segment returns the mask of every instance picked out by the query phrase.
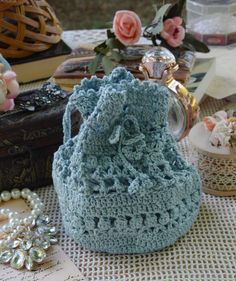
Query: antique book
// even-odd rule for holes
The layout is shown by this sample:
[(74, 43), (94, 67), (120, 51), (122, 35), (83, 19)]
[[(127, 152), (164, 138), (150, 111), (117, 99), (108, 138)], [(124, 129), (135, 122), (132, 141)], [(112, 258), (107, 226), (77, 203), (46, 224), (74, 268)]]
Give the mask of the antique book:
[(8, 61), (11, 65), (14, 72), (16, 72), (18, 82), (23, 83), (44, 79), (51, 77), (54, 72), (59, 65), (64, 61), (71, 52), (70, 47), (62, 40), (57, 44), (53, 45), (50, 49), (39, 53), (36, 53), (30, 56), (24, 58), (12, 59), (8, 59)]
[[(22, 188), (26, 187), (30, 188), (49, 185), (52, 181), (51, 176), (51, 169), (53, 154), (62, 143), (63, 136), (62, 129), (62, 119), (69, 96), (67, 92), (63, 91), (56, 85), (46, 82), (41, 89), (31, 90), (20, 94), (15, 100), (15, 109), (7, 112), (0, 112), (0, 190), (16, 188)], [(72, 132), (78, 132), (80, 121), (80, 114), (77, 112), (72, 114)]]
[[(72, 90), (74, 85), (78, 84), (84, 78), (90, 78), (91, 76), (88, 70), (89, 63), (93, 60), (95, 54), (93, 50), (93, 45), (84, 45), (84, 46), (73, 51), (66, 61), (64, 62), (58, 67), (53, 75), (54, 81), (64, 89), (68, 91)], [(131, 58), (128, 60), (123, 60), (119, 62), (113, 62), (114, 66), (123, 66), (133, 74), (137, 78), (143, 80), (144, 78), (143, 74), (139, 71), (139, 65), (143, 56), (147, 50), (153, 48), (153, 46), (147, 45), (135, 45), (127, 48), (126, 52), (126, 56)], [(182, 53), (178, 59), (179, 69), (174, 75), (177, 80), (184, 84), (186, 84), (190, 75), (195, 60), (195, 56), (193, 52), (186, 51)], [(104, 77), (104, 72), (102, 66), (96, 71), (96, 77)]]

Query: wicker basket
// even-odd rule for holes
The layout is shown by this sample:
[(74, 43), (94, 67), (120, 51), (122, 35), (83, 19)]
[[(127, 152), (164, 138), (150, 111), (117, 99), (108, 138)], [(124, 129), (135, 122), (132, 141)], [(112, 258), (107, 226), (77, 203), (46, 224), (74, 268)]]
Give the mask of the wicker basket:
[(5, 0), (0, 2), (0, 53), (7, 58), (20, 58), (29, 56), (36, 52), (44, 51), (50, 48), (54, 44), (58, 43), (60, 40), (60, 35), (62, 31), (58, 20), (49, 4), (44, 0)]
[(218, 196), (229, 196), (236, 195), (236, 152), (227, 147), (221, 147), (221, 148), (210, 146), (209, 139), (210, 133), (205, 127), (202, 122), (194, 126), (191, 131), (189, 136), (191, 142), (198, 153), (198, 169), (202, 179), (203, 183), (203, 192)]

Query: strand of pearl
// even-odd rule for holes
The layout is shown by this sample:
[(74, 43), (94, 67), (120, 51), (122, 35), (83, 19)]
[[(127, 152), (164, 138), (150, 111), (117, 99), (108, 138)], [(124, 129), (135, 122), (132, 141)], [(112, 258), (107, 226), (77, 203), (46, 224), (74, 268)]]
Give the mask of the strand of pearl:
[(2, 215), (8, 218), (9, 218), (9, 223), (8, 223), (4, 225), (0, 228), (0, 232), (9, 233), (7, 240), (10, 240), (15, 238), (22, 230), (22, 228), (32, 225), (37, 217), (41, 214), (43, 213), (44, 205), (37, 194), (26, 188), (21, 190), (17, 189), (13, 189), (11, 192), (7, 191), (2, 191), (0, 194), (0, 203), (2, 202), (6, 202), (12, 199), (17, 199), (22, 198), (28, 201), (30, 205), (32, 208), (31, 212), (28, 216), (23, 218), (19, 218), (19, 213), (17, 212), (12, 212), (10, 209), (6, 208), (1, 208), (0, 211), (0, 215)]

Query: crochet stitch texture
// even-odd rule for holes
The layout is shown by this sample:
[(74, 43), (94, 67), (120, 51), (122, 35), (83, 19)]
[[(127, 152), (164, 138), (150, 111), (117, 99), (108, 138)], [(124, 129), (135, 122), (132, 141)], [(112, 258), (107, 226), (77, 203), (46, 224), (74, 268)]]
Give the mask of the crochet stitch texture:
[[(200, 202), (200, 178), (195, 169), (184, 161), (177, 150), (176, 144), (169, 131), (167, 121), (169, 92), (165, 87), (137, 80), (123, 68), (116, 68), (111, 75), (100, 79), (93, 77), (89, 80), (84, 78), (80, 86), (76, 86), (67, 106), (63, 121), (64, 131), (64, 143), (55, 154), (53, 166), (53, 176), (54, 184), (59, 200), (64, 226), (68, 234), (76, 240), (80, 245), (92, 250), (113, 253), (144, 253), (159, 250), (174, 243), (181, 236), (187, 232), (192, 225), (197, 215)], [(70, 135), (70, 116), (73, 109), (79, 110), (82, 115), (83, 119), (79, 134), (72, 139)]]

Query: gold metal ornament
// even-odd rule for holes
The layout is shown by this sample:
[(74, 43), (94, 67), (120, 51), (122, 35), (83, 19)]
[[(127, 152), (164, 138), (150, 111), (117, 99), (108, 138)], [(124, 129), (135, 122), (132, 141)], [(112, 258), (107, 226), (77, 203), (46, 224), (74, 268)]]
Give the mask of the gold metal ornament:
[(176, 80), (174, 79), (173, 75), (179, 68), (179, 67), (173, 54), (167, 49), (163, 47), (158, 46), (148, 51), (144, 56), (140, 65), (139, 69), (143, 74), (146, 80), (158, 83), (164, 85), (171, 91), (172, 95), (169, 104), (169, 125), (174, 137), (178, 141), (185, 137), (189, 132), (198, 119), (199, 115), (199, 107), (194, 96), (188, 91), (186, 87)]

